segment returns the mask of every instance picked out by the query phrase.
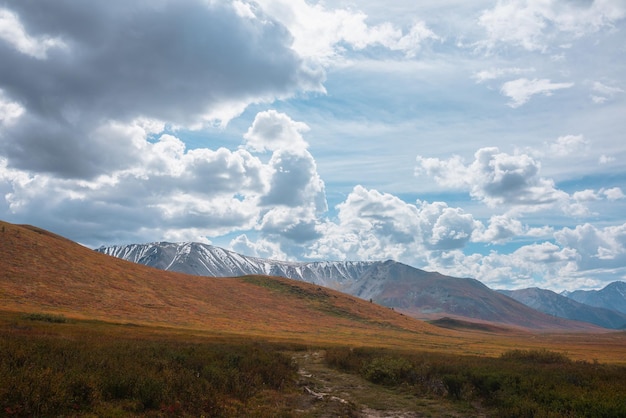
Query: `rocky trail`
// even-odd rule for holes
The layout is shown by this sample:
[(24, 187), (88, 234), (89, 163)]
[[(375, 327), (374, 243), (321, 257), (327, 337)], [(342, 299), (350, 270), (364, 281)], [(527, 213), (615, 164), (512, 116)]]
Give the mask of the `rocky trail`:
[(325, 351), (320, 351), (293, 352), (292, 357), (299, 367), (299, 379), (298, 384), (302, 389), (302, 394), (299, 398), (296, 412), (300, 412), (305, 417), (317, 417), (402, 418), (433, 417), (468, 417), (485, 416), (474, 410), (470, 411), (445, 399), (432, 399), (419, 397), (405, 389), (389, 388), (371, 383), (359, 376), (340, 372), (327, 366), (324, 360)]

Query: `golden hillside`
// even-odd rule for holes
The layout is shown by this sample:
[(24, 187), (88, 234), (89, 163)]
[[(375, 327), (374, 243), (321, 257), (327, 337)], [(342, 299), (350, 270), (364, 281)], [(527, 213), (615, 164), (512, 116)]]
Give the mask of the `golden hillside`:
[(2, 222), (0, 226), (0, 298), (4, 309), (23, 312), (47, 312), (108, 321), (140, 323), (196, 329), (206, 331), (256, 335), (300, 340), (325, 341), (351, 339), (376, 345), (402, 343), (424, 333), (448, 335), (447, 331), (407, 317), (386, 308), (332, 290), (293, 280), (267, 277), (209, 278), (161, 271), (100, 254), (57, 235), (35, 227), (14, 225)]
[(0, 305), (4, 311), (62, 314), (68, 317), (100, 320), (109, 322), (153, 325), (207, 334), (234, 335), (311, 344), (336, 344), (352, 346), (378, 346), (494, 356), (512, 348), (545, 348), (565, 350), (574, 358), (622, 362), (626, 355), (626, 333), (532, 333), (525, 329), (477, 327), (438, 327), (375, 304), (333, 290), (302, 282), (280, 278), (257, 276), (234, 278), (211, 278), (161, 271), (101, 254), (42, 229), (0, 222)]

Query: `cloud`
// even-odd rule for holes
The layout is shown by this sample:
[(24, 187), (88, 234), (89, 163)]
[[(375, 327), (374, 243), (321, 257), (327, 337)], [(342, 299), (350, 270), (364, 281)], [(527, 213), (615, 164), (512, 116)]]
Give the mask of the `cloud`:
[(0, 125), (10, 125), (16, 121), (24, 112), (24, 108), (17, 103), (18, 102), (13, 102), (7, 99), (3, 91), (0, 89)]
[(295, 122), (284, 113), (280, 113), (274, 110), (269, 110), (257, 114), (252, 125), (244, 136), (247, 141), (245, 146), (255, 152), (274, 151), (279, 149), (286, 150), (300, 151), (309, 147), (301, 134), (309, 130), (308, 126), (301, 122)]
[(492, 68), (488, 70), (482, 70), (474, 74), (472, 78), (476, 80), (476, 83), (482, 83), (491, 80), (502, 78), (509, 75), (518, 75), (533, 72), (536, 70), (533, 68), (523, 68), (513, 67), (511, 68)]
[(20, 52), (38, 59), (46, 59), (48, 50), (54, 48), (66, 48), (67, 46), (63, 40), (57, 37), (43, 36), (35, 37), (28, 34), (18, 16), (14, 13), (7, 9), (0, 9), (0, 38), (12, 46)]
[(259, 204), (264, 211), (259, 229), (262, 233), (271, 235), (278, 239), (286, 239), (302, 243), (316, 238), (319, 234), (317, 230), (317, 217), (328, 210), (326, 199), (324, 182), (318, 174), (316, 162), (307, 149), (308, 145), (301, 134), (309, 129), (307, 125), (294, 121), (285, 114), (271, 110), (257, 114), (252, 125), (244, 136), (246, 140), (245, 147), (257, 152), (274, 151), (268, 163), (269, 175), (267, 192), (260, 197)]
[[(171, 134), (160, 134), (164, 125), (158, 120), (142, 118), (126, 124), (111, 121), (93, 131), (92, 145), (102, 143), (102, 147), (93, 149), (106, 172), (87, 179), (54, 176), (11, 167), (7, 158), (0, 158), (0, 183), (5, 196), (6, 210), (14, 219), (28, 219), (35, 216), (41, 219), (40, 225), (72, 237), (88, 245), (125, 241), (135, 242), (158, 239), (193, 240), (207, 242), (208, 238), (243, 231), (259, 231), (262, 240), (269, 236), (275, 242), (285, 246), (309, 241), (318, 237), (319, 217), (328, 210), (324, 183), (318, 173), (316, 162), (307, 149), (308, 144), (301, 135), (308, 127), (281, 113), (270, 111), (258, 113), (242, 144), (237, 150), (200, 148), (188, 149), (181, 139)], [(268, 161), (264, 162), (252, 152), (262, 152), (273, 151)], [(79, 159), (76, 164), (88, 163)], [(60, 152), (57, 146), (52, 151)]]
[(546, 96), (551, 96), (553, 91), (570, 88), (575, 84), (573, 83), (553, 83), (548, 79), (533, 79), (531, 80), (524, 78), (510, 81), (504, 83), (501, 88), (501, 93), (511, 99), (509, 106), (513, 108), (519, 107), (528, 102), (533, 95), (542, 94)]
[(368, 16), (364, 12), (341, 8), (333, 9), (328, 8), (322, 3), (312, 4), (303, 0), (260, 0), (259, 3), (263, 9), (288, 28), (293, 37), (292, 47), (299, 55), (321, 65), (329, 65), (335, 60), (343, 56), (346, 49), (357, 51), (363, 50), (369, 47), (380, 46), (389, 50), (402, 52), (409, 58), (414, 57), (425, 42), (440, 40), (438, 36), (421, 21), (414, 22), (408, 30), (403, 30), (387, 22), (372, 26), (367, 23)]
[(592, 90), (593, 94), (591, 96), (592, 101), (597, 104), (601, 104), (611, 99), (616, 95), (624, 93), (625, 91), (624, 89), (617, 87), (612, 87), (596, 81), (592, 86)]
[(453, 208), (442, 202), (432, 202), (419, 201), (414, 204), (407, 203), (393, 195), (360, 186), (356, 186), (343, 202), (338, 205), (337, 223), (328, 221), (321, 225), (322, 236), (314, 242), (308, 254), (309, 258), (373, 260), (393, 259), (414, 264), (418, 261), (425, 263), (429, 254), (433, 252), (439, 253), (462, 248), (470, 242), (476, 231), (483, 229), (482, 224), (460, 208)]
[(570, 228), (565, 228), (555, 233), (555, 237), (558, 244), (565, 248), (575, 250), (578, 256), (577, 265), (578, 269), (583, 271), (588, 270), (600, 269), (621, 268), (626, 264), (626, 224), (619, 225), (602, 228), (598, 228), (590, 224), (585, 224)]
[(611, 163), (615, 161), (615, 157), (611, 156), (608, 156), (603, 154), (603, 155), (600, 156), (598, 160), (600, 164), (607, 164)]
[(281, 249), (279, 243), (270, 241), (263, 239), (258, 239), (254, 241), (251, 241), (246, 234), (242, 234), (232, 240), (231, 241), (229, 246), (233, 251), (253, 257), (257, 257), (266, 259), (287, 260), (290, 258)]
[(514, 237), (523, 235), (524, 231), (524, 228), (521, 222), (506, 215), (493, 215), (490, 219), (487, 229), (476, 234), (475, 241), (479, 242), (498, 243), (502, 243)]
[(510, 205), (524, 207), (528, 210), (535, 210), (540, 206), (550, 205), (568, 198), (567, 194), (557, 189), (553, 181), (540, 177), (540, 163), (527, 154), (518, 154), (512, 155), (501, 152), (496, 147), (480, 148), (474, 155), (474, 161), (467, 166), (460, 157), (454, 156), (447, 160), (417, 156), (416, 174), (421, 175), (425, 174), (434, 178), (438, 184), (447, 187), (468, 189), (472, 197), (484, 202), (489, 206)]
[(44, 174), (34, 174), (8, 167), (6, 160), (0, 159), (0, 182), (10, 187), (5, 197), (8, 211), (17, 219), (39, 218), (42, 226), (62, 233), (88, 245), (125, 241), (134, 242), (172, 237), (206, 241), (206, 235), (215, 236), (234, 231), (253, 228), (260, 215), (258, 201), (269, 189), (270, 168), (245, 150), (230, 151), (223, 148), (217, 150), (201, 149), (188, 150), (180, 139), (170, 135), (162, 135), (155, 143), (147, 142), (148, 130), (140, 137), (141, 128), (134, 126), (136, 147), (140, 152), (132, 168), (120, 169), (91, 180), (63, 179)]
[(548, 150), (552, 156), (562, 157), (567, 156), (573, 154), (581, 153), (589, 148), (589, 143), (584, 139), (583, 135), (567, 135), (559, 137), (554, 143), (548, 145)]
[(24, 113), (10, 125), (0, 128), (0, 154), (6, 156), (11, 167), (70, 178), (92, 178), (109, 171), (131, 166), (136, 157), (128, 138), (121, 139), (111, 126), (124, 126), (140, 118), (162, 121), (172, 126), (197, 128), (204, 124), (225, 123), (252, 103), (268, 102), (304, 91), (322, 91), (323, 73), (312, 71), (290, 47), (292, 38), (284, 27), (261, 13), (254, 18), (240, 16), (232, 5), (196, 0), (158, 2), (142, 1), (133, 4), (136, 13), (129, 13), (123, 2), (116, 1), (87, 5), (66, 1), (37, 5), (26, 2), (13, 2), (10, 14), (21, 22), (33, 39), (62, 39), (67, 48), (48, 48), (46, 58), (34, 61), (30, 55), (15, 47), (15, 38), (0, 37), (0, 52), (4, 64), (0, 69), (0, 87), (8, 101), (18, 103)]
[(626, 14), (626, 7), (619, 2), (609, 1), (601, 1), (583, 2), (551, 0), (499, 0), (494, 7), (483, 11), (479, 19), (479, 25), (485, 29), (487, 38), (478, 45), (490, 49), (502, 44), (510, 44), (531, 51), (547, 52), (554, 41), (562, 43), (591, 34), (606, 28), (611, 28), (615, 22), (623, 18)]
[(615, 187), (613, 188), (607, 189), (603, 189), (601, 192), (608, 200), (613, 201), (622, 199), (626, 198), (626, 196), (623, 192), (620, 187)]

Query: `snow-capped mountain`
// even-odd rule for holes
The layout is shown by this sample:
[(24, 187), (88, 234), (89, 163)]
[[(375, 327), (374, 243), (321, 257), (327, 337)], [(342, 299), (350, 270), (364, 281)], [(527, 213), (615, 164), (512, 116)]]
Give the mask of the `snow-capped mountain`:
[(394, 261), (338, 262), (289, 262), (249, 257), (214, 246), (197, 243), (176, 243), (160, 242), (149, 244), (103, 247), (96, 250), (102, 253), (161, 269), (197, 275), (219, 277), (230, 277), (248, 275), (266, 275), (279, 276), (304, 281), (337, 290), (393, 308), (400, 309), (417, 318), (428, 318), (446, 316), (456, 316), (503, 323), (538, 329), (553, 329), (557, 328), (582, 329), (592, 326), (543, 314), (489, 288), (477, 280), (466, 278), (455, 278), (432, 272), (428, 272)]
[(101, 247), (96, 251), (109, 255), (160, 269), (204, 276), (223, 277), (233, 277), (247, 275), (266, 275), (284, 277), (312, 283), (335, 289), (342, 290), (378, 262), (291, 262), (271, 260), (245, 256), (222, 248), (200, 243), (179, 243), (159, 242), (147, 244), (137, 244), (121, 246)]

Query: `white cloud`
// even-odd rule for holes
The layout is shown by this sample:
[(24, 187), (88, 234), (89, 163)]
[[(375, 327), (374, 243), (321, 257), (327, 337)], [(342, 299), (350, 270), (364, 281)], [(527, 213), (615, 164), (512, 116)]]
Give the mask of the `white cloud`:
[(5, 95), (1, 88), (0, 90), (0, 125), (9, 125), (15, 122), (24, 112), (24, 108), (18, 103), (10, 101)]
[(483, 70), (478, 72), (474, 74), (472, 78), (476, 80), (476, 83), (482, 83), (491, 80), (502, 78), (509, 75), (515, 75), (524, 74), (528, 73), (535, 72), (535, 68), (523, 68), (513, 67), (511, 68), (492, 68), (488, 70)]
[(18, 16), (10, 10), (1, 7), (0, 12), (0, 39), (10, 44), (20, 52), (38, 59), (45, 59), (49, 50), (53, 48), (64, 49), (68, 47), (61, 38), (48, 36), (41, 36), (37, 37), (29, 35), (23, 25)]
[(620, 187), (613, 187), (615, 188), (605, 189), (601, 190), (601, 192), (608, 200), (613, 201), (622, 199), (626, 198), (626, 196), (623, 192)]
[(603, 155), (600, 156), (598, 161), (599, 161), (600, 164), (607, 164), (611, 163), (615, 161), (615, 157), (611, 156), (608, 156), (603, 154)]
[(524, 207), (528, 210), (537, 210), (539, 206), (551, 205), (568, 198), (567, 194), (557, 189), (552, 180), (540, 177), (540, 163), (527, 154), (518, 154), (512, 155), (500, 152), (498, 148), (492, 147), (479, 149), (474, 155), (475, 159), (471, 164), (467, 165), (457, 156), (444, 160), (432, 158), (417, 157), (416, 174), (425, 174), (434, 178), (437, 183), (443, 186), (457, 188), (462, 187), (469, 190), (471, 196), (493, 207), (504, 204)]
[(287, 150), (300, 151), (309, 147), (301, 134), (309, 130), (309, 127), (304, 123), (294, 121), (285, 114), (272, 110), (257, 113), (252, 125), (244, 136), (247, 141), (246, 146), (253, 151), (259, 152), (281, 150)]
[(416, 21), (406, 32), (388, 22), (372, 26), (367, 23), (368, 16), (364, 12), (348, 9), (328, 9), (323, 2), (312, 4), (303, 0), (262, 0), (258, 2), (264, 10), (288, 28), (293, 38), (292, 48), (301, 56), (316, 62), (326, 65), (342, 55), (345, 48), (359, 50), (378, 45), (393, 51), (403, 52), (407, 57), (413, 57), (421, 48), (423, 43), (430, 40), (440, 40), (438, 36), (421, 21)]
[(579, 191), (575, 192), (572, 196), (573, 199), (579, 202), (583, 201), (595, 201), (599, 199), (599, 198), (598, 194), (594, 191), (590, 189), (585, 189), (587, 190)]
[(479, 19), (479, 25), (485, 29), (488, 38), (478, 45), (491, 49), (501, 44), (511, 44), (529, 51), (548, 52), (549, 46), (555, 39), (559, 39), (561, 43), (593, 33), (605, 28), (611, 28), (615, 22), (623, 18), (626, 14), (626, 7), (618, 1), (604, 0), (590, 2), (569, 2), (557, 0), (499, 0), (495, 6), (491, 9), (484, 10)]
[(587, 150), (589, 147), (589, 143), (584, 139), (583, 135), (568, 135), (559, 137), (554, 143), (548, 145), (548, 150), (552, 156), (562, 157), (567, 156), (573, 154), (577, 154)]
[(555, 233), (555, 237), (558, 244), (565, 248), (575, 250), (578, 255), (579, 259), (577, 264), (578, 270), (587, 270), (613, 268), (619, 268), (626, 265), (626, 224), (619, 225), (602, 228), (598, 228), (590, 224), (578, 225), (575, 229), (565, 228)]
[(482, 224), (460, 208), (452, 208), (442, 202), (427, 202), (419, 201), (415, 204), (409, 204), (392, 195), (356, 186), (344, 201), (338, 205), (338, 223), (327, 222), (321, 226), (322, 236), (313, 243), (312, 249), (308, 255), (313, 258), (326, 258), (380, 260), (389, 258), (414, 264), (424, 263), (431, 252), (440, 253), (462, 248), (471, 241), (476, 232), (483, 229)]
[[(327, 210), (323, 181), (319, 177), (313, 157), (307, 150), (294, 148), (293, 143), (305, 148), (306, 143), (300, 134), (299, 124), (282, 115), (279, 119), (284, 129), (265, 130), (264, 145), (276, 150), (266, 164), (243, 147), (237, 150), (198, 148), (188, 150), (180, 139), (170, 134), (161, 135), (154, 143), (147, 140), (163, 126), (157, 121), (142, 119), (126, 125), (115, 123), (101, 128), (104, 138), (119, 137), (125, 146), (119, 146), (128, 156), (125, 164), (107, 174), (90, 180), (61, 179), (45, 174), (34, 174), (8, 167), (5, 159), (0, 182), (10, 185), (6, 200), (12, 213), (18, 217), (29, 217), (36, 212), (41, 214), (43, 224), (69, 218), (73, 220), (62, 228), (80, 236), (90, 234), (91, 218), (108, 225), (105, 235), (111, 241), (116, 237), (135, 236), (134, 242), (153, 235), (207, 241), (206, 236), (217, 236), (237, 231), (258, 229), (264, 233), (300, 242), (316, 237), (317, 216)], [(270, 131), (279, 133), (279, 141), (270, 141)], [(96, 241), (106, 237), (100, 236), (89, 238)], [(257, 116), (257, 122), (268, 115)]]
[(551, 96), (554, 91), (564, 89), (571, 88), (575, 83), (553, 83), (548, 79), (533, 79), (531, 80), (524, 78), (510, 81), (504, 83), (501, 88), (501, 93), (511, 99), (509, 106), (513, 108), (519, 107), (528, 102), (533, 95), (542, 94), (546, 96)]
[(625, 91), (624, 89), (617, 87), (612, 87), (597, 81), (593, 83), (592, 88), (593, 94), (591, 96), (592, 101), (597, 104), (601, 104), (606, 102), (611, 99), (616, 95), (624, 93)]
[(524, 232), (524, 228), (520, 220), (514, 219), (507, 215), (493, 215), (490, 219), (487, 229), (476, 234), (475, 239), (476, 242), (501, 243), (511, 239), (516, 236), (522, 235)]
[(274, 241), (270, 241), (265, 239), (259, 239), (252, 241), (248, 238), (246, 234), (243, 234), (231, 240), (229, 247), (234, 251), (249, 256), (267, 259), (284, 260), (288, 260), (288, 256), (280, 249), (280, 244)]

